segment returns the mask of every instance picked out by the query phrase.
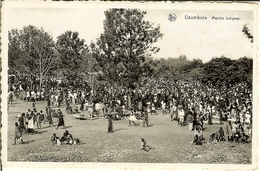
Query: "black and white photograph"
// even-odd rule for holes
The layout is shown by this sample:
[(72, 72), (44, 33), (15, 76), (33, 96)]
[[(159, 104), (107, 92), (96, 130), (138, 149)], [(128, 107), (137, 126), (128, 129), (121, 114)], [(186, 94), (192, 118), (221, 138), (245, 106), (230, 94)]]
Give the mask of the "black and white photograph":
[(2, 8), (2, 71), (1, 75), (2, 93), (1, 97), (2, 125), (2, 163), (4, 167), (62, 167), (66, 166), (85, 167), (106, 167), (117, 166), (121, 168), (159, 168), (184, 169), (203, 168), (257, 170), (258, 151), (257, 80), (257, 13), (258, 4), (198, 3), (138, 3), (72, 2), (68, 3), (48, 2), (4, 2)]

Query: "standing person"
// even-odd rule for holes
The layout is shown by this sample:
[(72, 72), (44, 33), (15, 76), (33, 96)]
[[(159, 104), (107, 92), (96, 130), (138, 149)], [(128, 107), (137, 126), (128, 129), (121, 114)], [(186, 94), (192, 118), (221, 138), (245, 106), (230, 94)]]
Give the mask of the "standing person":
[(189, 126), (189, 131), (192, 131), (194, 127), (193, 123), (194, 125), (194, 118), (190, 110), (189, 113), (187, 117), (187, 121)]
[(84, 109), (85, 99), (83, 97), (81, 100), (80, 110), (83, 111)]
[(15, 122), (15, 131), (14, 144), (12, 145), (16, 145), (16, 139), (20, 139), (22, 144), (24, 143), (22, 136), (22, 130), (20, 126), (19, 126), (17, 122)]
[(59, 97), (57, 93), (54, 97), (54, 106), (60, 107), (59, 106)]
[(21, 131), (26, 131), (26, 125), (25, 127), (26, 123), (25, 118), (25, 113), (22, 113), (18, 120), (20, 128), (23, 130)]
[(58, 101), (57, 104), (58, 102), (57, 106), (60, 107), (62, 100), (61, 96), (59, 94), (58, 99)]
[(50, 105), (53, 106), (54, 106), (54, 94), (51, 94), (50, 99)]
[(26, 101), (30, 101), (30, 92), (31, 91), (27, 90), (26, 95)]
[(146, 123), (147, 128), (149, 126), (148, 123), (148, 112), (143, 109), (142, 108), (142, 112), (141, 113), (143, 117), (142, 120), (143, 118), (143, 126), (144, 128)]
[(89, 115), (89, 119), (90, 121), (93, 117), (93, 110), (92, 105), (89, 105), (88, 111)]
[(30, 114), (28, 120), (28, 133), (29, 133), (33, 134), (34, 128), (34, 121), (35, 123), (34, 119), (34, 115), (32, 114)]
[(8, 105), (10, 103), (12, 106), (13, 100), (13, 91), (9, 91), (9, 93), (8, 98), (9, 96)]
[(171, 120), (172, 122), (175, 118), (176, 114), (176, 107), (173, 103), (173, 106), (172, 104), (170, 108), (171, 116)]
[(123, 117), (123, 110), (121, 105), (119, 103), (117, 106), (118, 114), (120, 118)]
[(112, 116), (110, 115), (108, 115), (108, 133), (113, 133), (113, 127)]
[(36, 109), (36, 103), (34, 99), (32, 101), (32, 108), (35, 109)]
[(54, 126), (53, 123), (52, 117), (50, 113), (47, 114), (47, 119), (49, 124), (49, 128), (51, 126)]
[(213, 125), (212, 118), (212, 114), (208, 109), (207, 114), (208, 112), (208, 125)]
[(136, 118), (134, 112), (134, 111), (132, 108), (130, 112), (131, 112), (129, 119), (129, 126), (131, 126), (131, 122), (133, 122), (136, 127), (138, 125), (134, 122), (138, 120)]
[(63, 126), (64, 130), (66, 128), (65, 125), (64, 120), (64, 116), (61, 111), (58, 115), (58, 124), (56, 128), (57, 129), (60, 127), (58, 126)]
[(50, 107), (51, 103), (50, 97), (47, 97), (47, 107)]
[(181, 108), (178, 113), (178, 124), (181, 124), (179, 125), (184, 126), (184, 118), (185, 114), (183, 109)]
[(235, 137), (235, 135), (237, 132), (238, 126), (236, 120), (234, 123), (233, 121), (231, 132), (232, 130), (232, 136)]
[(151, 114), (154, 113), (156, 114), (156, 109), (154, 103), (152, 103), (151, 108)]
[(44, 115), (41, 109), (40, 113), (37, 113), (36, 116), (36, 122), (37, 128), (41, 128), (41, 124), (44, 119)]

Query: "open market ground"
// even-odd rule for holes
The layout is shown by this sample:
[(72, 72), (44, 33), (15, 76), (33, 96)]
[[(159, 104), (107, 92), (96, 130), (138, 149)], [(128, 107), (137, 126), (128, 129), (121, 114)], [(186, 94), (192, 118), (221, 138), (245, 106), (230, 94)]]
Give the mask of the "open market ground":
[[(26, 143), (22, 144), (13, 145), (14, 130), (15, 128), (14, 123), (19, 120), (15, 117), (32, 108), (32, 103), (16, 100), (13, 104), (9, 106), (8, 115), (8, 132), (7, 147), (8, 152), (7, 161), (32, 162), (110, 162), (137, 163), (186, 163), (209, 164), (252, 164), (252, 143), (247, 144), (227, 142), (212, 143), (208, 141), (210, 134), (219, 130), (220, 125), (216, 123), (210, 126), (206, 122), (204, 126), (206, 129), (203, 134), (207, 142), (202, 145), (191, 145), (194, 133), (188, 130), (188, 126), (179, 126), (176, 121), (170, 121), (170, 114), (163, 115), (160, 110), (157, 111), (158, 115), (149, 115), (149, 127), (142, 127), (142, 123), (138, 126), (128, 126), (128, 118), (116, 121), (113, 121), (114, 133), (107, 133), (108, 120), (102, 116), (94, 118), (93, 120), (79, 120), (72, 116), (67, 114), (63, 104), (60, 108), (65, 116), (64, 118), (66, 128), (74, 137), (80, 139), (80, 143), (76, 145), (60, 145), (62, 146), (53, 145), (50, 140), (53, 133), (56, 133), (58, 137), (62, 136), (65, 130), (62, 126), (57, 130), (55, 129), (57, 124), (57, 119), (53, 118), (54, 123), (54, 127), (49, 127), (47, 123), (43, 124), (41, 129), (36, 129), (36, 133), (32, 135), (24, 134), (23, 138)], [(155, 148), (148, 152), (141, 150), (141, 138), (144, 138), (150, 146)], [(45, 110), (46, 102), (37, 102), (36, 105), (37, 110)], [(221, 125), (224, 129), (226, 125)], [(58, 109), (56, 106), (52, 109)]]

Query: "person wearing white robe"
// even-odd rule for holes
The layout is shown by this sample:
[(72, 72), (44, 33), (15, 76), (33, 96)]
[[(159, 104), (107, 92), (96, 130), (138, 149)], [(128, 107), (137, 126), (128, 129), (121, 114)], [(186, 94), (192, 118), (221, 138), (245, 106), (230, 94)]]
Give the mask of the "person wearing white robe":
[(30, 132), (32, 135), (34, 128), (34, 117), (30, 116), (32, 117), (29, 117), (28, 122), (28, 130), (31, 130), (27, 132)]

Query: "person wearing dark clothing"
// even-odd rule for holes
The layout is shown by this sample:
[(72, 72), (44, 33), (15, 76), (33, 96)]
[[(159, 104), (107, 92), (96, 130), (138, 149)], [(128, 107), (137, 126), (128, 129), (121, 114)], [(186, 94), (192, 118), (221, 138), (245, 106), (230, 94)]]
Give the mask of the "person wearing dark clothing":
[(12, 145), (16, 145), (16, 140), (19, 139), (20, 139), (22, 144), (24, 143), (22, 136), (22, 128), (17, 124), (19, 123), (15, 122), (15, 131), (14, 144)]
[(197, 145), (202, 145), (202, 139), (197, 135), (195, 135), (193, 141), (192, 139), (192, 144)]
[(141, 150), (142, 149), (148, 152), (149, 151), (152, 149), (155, 149), (151, 147), (152, 146), (147, 145), (147, 143), (144, 138), (141, 138), (141, 144), (142, 142), (141, 146)]
[(65, 129), (64, 116), (62, 113), (59, 113), (58, 116), (58, 124), (56, 128), (57, 130), (59, 126), (63, 126)]
[(50, 103), (50, 98), (47, 98), (47, 105), (49, 108), (51, 101)]
[(81, 101), (80, 110), (83, 111), (84, 109), (85, 99), (82, 99)]
[(208, 119), (208, 123), (209, 125), (213, 125), (212, 119), (212, 115), (209, 111)]
[(60, 141), (64, 143), (65, 144), (72, 144), (73, 142), (73, 136), (70, 134), (68, 130), (66, 130), (63, 135), (63, 138), (62, 136)]
[(50, 126), (54, 126), (53, 123), (53, 122), (51, 114), (47, 114), (47, 118), (49, 125)]
[(20, 128), (23, 130), (21, 131), (25, 131), (26, 130), (25, 121), (25, 113), (22, 113), (18, 120)]
[(117, 110), (118, 110), (118, 114), (120, 118), (123, 116), (123, 110), (121, 105), (118, 105)]
[(221, 141), (225, 141), (226, 139), (225, 140), (224, 129), (223, 131), (222, 127), (220, 127), (219, 134), (219, 140)]
[(109, 115), (108, 118), (108, 133), (113, 133), (113, 127), (112, 116)]

